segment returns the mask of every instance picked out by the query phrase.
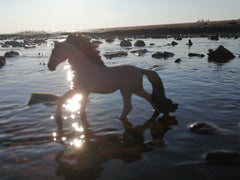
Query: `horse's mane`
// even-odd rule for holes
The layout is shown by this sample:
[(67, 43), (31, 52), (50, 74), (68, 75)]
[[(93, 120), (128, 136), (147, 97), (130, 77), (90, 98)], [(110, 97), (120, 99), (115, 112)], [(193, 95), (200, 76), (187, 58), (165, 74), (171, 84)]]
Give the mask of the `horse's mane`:
[(98, 54), (101, 53), (97, 50), (98, 46), (98, 45), (91, 42), (90, 43), (90, 38), (86, 37), (79, 33), (73, 33), (69, 34), (66, 40), (66, 42), (72, 45), (82, 51), (89, 59), (91, 61), (96, 64), (101, 66), (105, 66), (103, 61), (102, 60), (100, 55)]

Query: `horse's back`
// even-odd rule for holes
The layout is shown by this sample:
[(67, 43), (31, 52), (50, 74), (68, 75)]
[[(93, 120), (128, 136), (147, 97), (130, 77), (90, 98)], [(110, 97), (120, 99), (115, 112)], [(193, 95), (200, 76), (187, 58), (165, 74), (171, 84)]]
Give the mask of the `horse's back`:
[(112, 71), (119, 83), (119, 89), (133, 89), (139, 86), (142, 86), (142, 74), (143, 70), (142, 69), (135, 66), (129, 65), (124, 65), (120, 66), (112, 67), (111, 68)]

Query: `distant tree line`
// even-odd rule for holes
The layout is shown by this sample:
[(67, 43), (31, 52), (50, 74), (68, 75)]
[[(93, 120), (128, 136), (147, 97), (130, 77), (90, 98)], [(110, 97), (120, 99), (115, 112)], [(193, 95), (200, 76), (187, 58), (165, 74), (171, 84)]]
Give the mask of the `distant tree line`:
[(201, 23), (210, 22), (210, 20), (208, 18), (207, 20), (203, 19), (199, 19), (197, 22), (197, 23)]

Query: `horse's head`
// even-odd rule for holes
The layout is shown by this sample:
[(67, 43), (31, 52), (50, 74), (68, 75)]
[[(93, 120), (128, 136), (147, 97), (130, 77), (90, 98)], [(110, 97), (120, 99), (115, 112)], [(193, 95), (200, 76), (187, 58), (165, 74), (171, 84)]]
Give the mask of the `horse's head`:
[(59, 64), (64, 61), (68, 59), (69, 57), (69, 51), (66, 50), (68, 46), (68, 45), (65, 41), (63, 42), (55, 42), (54, 47), (51, 54), (48, 64), (48, 66), (49, 70), (54, 71)]

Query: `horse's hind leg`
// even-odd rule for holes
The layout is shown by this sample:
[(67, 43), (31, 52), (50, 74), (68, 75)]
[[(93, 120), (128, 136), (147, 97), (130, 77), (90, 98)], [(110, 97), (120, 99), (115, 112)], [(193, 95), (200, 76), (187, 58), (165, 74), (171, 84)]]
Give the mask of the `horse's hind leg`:
[(119, 118), (120, 120), (124, 120), (129, 113), (132, 109), (132, 105), (131, 100), (132, 93), (131, 92), (121, 91), (121, 92), (123, 99), (123, 110)]
[(160, 113), (157, 109), (152, 101), (151, 94), (147, 92), (141, 87), (142, 88), (140, 88), (133, 93), (136, 94), (136, 95), (145, 99), (150, 103), (154, 110), (154, 114), (152, 115), (151, 119), (154, 119), (155, 120), (158, 116)]

